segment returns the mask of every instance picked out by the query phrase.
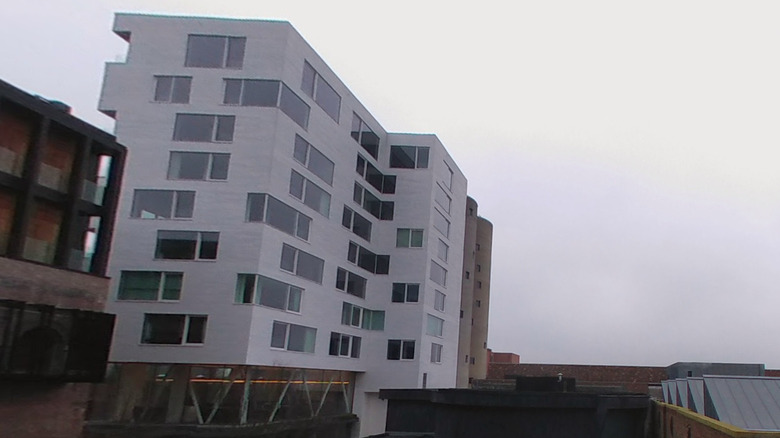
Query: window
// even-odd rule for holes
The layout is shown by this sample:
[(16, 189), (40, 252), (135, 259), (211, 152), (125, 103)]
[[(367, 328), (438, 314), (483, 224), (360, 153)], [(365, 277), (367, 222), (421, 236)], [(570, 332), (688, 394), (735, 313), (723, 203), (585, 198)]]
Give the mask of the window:
[(117, 300), (137, 300), (160, 301), (176, 301), (180, 299), (183, 277), (183, 272), (138, 271), (121, 271)]
[(329, 355), (336, 356), (358, 358), (360, 357), (361, 338), (359, 337), (333, 332), (331, 332)]
[(397, 230), (396, 247), (401, 247), (405, 248), (412, 247), (416, 247), (418, 248), (423, 246), (423, 229), (398, 228)]
[(296, 160), (305, 166), (313, 173), (328, 184), (332, 186), (334, 169), (334, 163), (318, 150), (300, 136), (296, 134), (295, 138), (294, 151), (293, 155)]
[(428, 168), (429, 154), (429, 147), (403, 146), (391, 146), (390, 159), (390, 168), (405, 168), (409, 169), (422, 168)]
[(312, 281), (321, 284), (324, 264), (323, 260), (289, 245), (283, 244), (281, 259), (281, 269), (292, 273), (298, 276)]
[(217, 258), (219, 232), (184, 231), (164, 230), (159, 230), (157, 236), (157, 242), (155, 256), (158, 259), (191, 260), (213, 260)]
[(388, 274), (389, 272), (390, 255), (378, 255), (360, 246), (353, 242), (349, 243), (347, 260), (358, 265), (358, 266), (375, 274)]
[(271, 339), (271, 347), (290, 351), (314, 353), (315, 349), (316, 333), (317, 329), (309, 327), (286, 323), (274, 320), (273, 325)]
[(403, 283), (393, 283), (392, 288), (392, 294), (391, 301), (403, 303), (404, 302), (410, 302), (414, 303), (418, 302), (419, 298), (419, 290), (420, 286), (419, 284)]
[(476, 251), (480, 251), (481, 249), (481, 247), (479, 243), (477, 243), (476, 246)]
[(384, 330), (384, 326), (385, 312), (383, 311), (366, 309), (343, 301), (342, 316), (342, 324), (358, 328), (370, 330), (380, 331)]
[(370, 221), (346, 206), (344, 206), (342, 221), (342, 225), (360, 237), (368, 241), (371, 241), (371, 231), (372, 225)]
[(185, 62), (185, 66), (190, 67), (219, 68), (233, 68), (238, 69), (242, 69), (246, 42), (246, 38), (242, 37), (217, 36), (213, 35), (195, 35), (193, 34), (188, 36), (187, 48)]
[(437, 184), (434, 197), (435, 201), (446, 213), (450, 214), (451, 204), (451, 198), (447, 195), (442, 187)]
[(395, 175), (384, 175), (372, 164), (360, 155), (357, 155), (356, 172), (362, 177), (372, 186), (381, 193), (388, 194), (394, 194), (396, 189), (396, 181), (397, 179)]
[(442, 286), (446, 286), (447, 270), (435, 262), (431, 261), (430, 275), (430, 279), (436, 283)]
[(438, 258), (443, 261), (446, 262), (448, 261), (448, 253), (449, 247), (443, 240), (439, 239), (438, 238), (438, 243), (437, 254)]
[(394, 214), (394, 203), (391, 201), (381, 201), (375, 196), (357, 183), (355, 183), (353, 194), (353, 200), (365, 210), (378, 219), (383, 220), (393, 220)]
[(440, 291), (436, 290), (435, 292), (435, 296), (434, 309), (443, 312), (445, 311), (445, 301), (446, 295)]
[(352, 138), (356, 140), (370, 155), (376, 159), (378, 158), (379, 142), (379, 138), (365, 123), (356, 113), (353, 113), (353, 118), (351, 132)]
[(322, 109), (332, 118), (338, 123), (341, 99), (334, 89), (323, 79), (309, 63), (304, 61), (303, 78), (301, 88), (306, 94), (313, 98)]
[(367, 283), (367, 279), (341, 268), (337, 268), (336, 288), (343, 291), (360, 298), (365, 298)]
[(227, 180), (230, 154), (218, 153), (190, 152), (171, 152), (168, 171), (168, 178), (176, 180)]
[(470, 359), (470, 364), (474, 365), (475, 363), (475, 357), (472, 356)]
[(189, 103), (192, 77), (178, 76), (155, 76), (156, 86), (155, 84), (154, 102), (167, 103)]
[(429, 314), (427, 316), (427, 322), (426, 333), (433, 336), (442, 337), (443, 335), (443, 330), (444, 320)]
[(281, 310), (300, 313), (301, 301), (303, 289), (265, 276), (253, 274), (238, 274), (238, 278), (235, 295), (235, 302), (245, 304), (256, 304)]
[(251, 222), (263, 222), (290, 235), (299, 237), (308, 241), (311, 218), (282, 202), (272, 196), (261, 193), (249, 193), (247, 197), (247, 202), (246, 221)]
[(277, 80), (245, 79), (224, 79), (224, 85), (223, 104), (258, 107), (277, 107), (301, 127), (307, 128), (310, 110), (309, 106), (285, 84)]
[(301, 201), (306, 205), (315, 210), (327, 218), (329, 216), (330, 194), (292, 169), (291, 173), (289, 193)]
[(469, 271), (465, 271), (465, 278), (468, 279), (470, 278), (470, 273)]
[(477, 285), (478, 289), (481, 289), (482, 287), (482, 283), (481, 281), (477, 281)]
[(167, 344), (171, 345), (182, 344), (203, 344), (205, 339), (207, 316), (203, 315), (161, 314), (152, 314), (148, 313), (144, 315), (144, 322), (141, 343), (148, 344)]
[(452, 190), (453, 172), (450, 166), (445, 163), (444, 163), (446, 168), (446, 172), (444, 180), (445, 187), (449, 189), (450, 190)]
[(479, 264), (476, 265), (477, 271), (477, 272), (481, 272), (482, 268), (481, 270), (481, 265)]
[(387, 360), (413, 360), (415, 352), (415, 340), (388, 340), (387, 355)]
[(439, 231), (446, 237), (448, 237), (449, 233), (450, 222), (445, 218), (443, 214), (438, 211), (439, 210), (434, 209), (433, 222), (434, 227)]
[(180, 113), (176, 115), (173, 138), (174, 141), (205, 142), (232, 142), (233, 138), (235, 121), (235, 116), (223, 115), (201, 114), (186, 114)]
[(476, 300), (475, 303), (476, 303), (476, 307), (479, 307), (477, 308), (481, 307), (481, 300)]
[(431, 349), (431, 363), (441, 363), (442, 350), (443, 346), (439, 344), (433, 343), (432, 342)]
[(193, 218), (195, 191), (152, 190), (135, 189), (131, 213), (131, 218), (154, 219)]

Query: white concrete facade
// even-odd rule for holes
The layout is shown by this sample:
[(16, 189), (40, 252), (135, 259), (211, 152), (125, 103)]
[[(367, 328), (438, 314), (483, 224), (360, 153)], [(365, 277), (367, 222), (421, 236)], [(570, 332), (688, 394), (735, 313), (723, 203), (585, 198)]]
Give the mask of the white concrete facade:
[[(256, 365), (357, 371), (353, 411), (361, 417), (361, 436), (384, 431), (384, 403), (375, 395), (380, 388), (455, 387), (467, 185), (466, 179), (435, 135), (388, 134), (288, 22), (117, 14), (114, 31), (130, 43), (125, 63), (107, 63), (99, 109), (116, 117), (116, 137), (129, 150), (108, 275), (115, 279), (107, 310), (118, 315), (111, 360), (115, 362), (137, 362)], [(304, 128), (279, 108), (223, 104), (225, 79), (280, 80), (311, 108)], [(262, 275), (303, 289), (298, 313), (255, 304), (236, 303), (237, 276), (243, 272)], [(204, 342), (176, 345), (142, 343), (145, 314), (207, 315)], [(239, 68), (186, 67), (185, 60), (190, 34), (246, 38), (243, 65)], [(118, 299), (119, 279), (124, 271), (183, 272), (180, 299), (167, 301)], [(247, 221), (247, 193), (266, 193), (311, 219), (308, 240), (293, 236), (265, 223)], [(159, 230), (219, 232), (217, 256), (212, 260), (175, 260), (155, 258)], [(132, 217), (135, 190), (195, 191), (192, 216), (176, 219), (145, 219)], [(230, 154), (228, 175), (225, 180), (185, 180), (168, 178), (171, 151)], [(174, 141), (176, 114), (203, 114), (236, 117), (231, 141)], [(274, 320), (317, 329), (313, 354), (270, 347)], [(301, 89), (305, 61), (341, 96), (338, 123)], [(284, 243), (325, 261), (320, 284), (279, 268)], [(324, 182), (293, 157), (296, 134), (303, 138), (335, 164), (332, 185)], [(290, 194), (291, 171), (297, 172), (331, 195), (328, 218)], [(157, 76), (191, 77), (188, 103), (155, 102)], [(343, 302), (385, 313), (384, 330), (369, 330), (342, 324)], [(390, 168), (390, 152), (392, 144), (430, 148), (427, 168)], [(373, 274), (347, 260), (349, 242), (390, 258), (389, 274)], [(393, 220), (378, 220), (352, 199), (356, 182), (382, 201), (394, 202)], [(358, 154), (384, 174), (397, 176), (395, 194), (382, 194), (355, 171)], [(354, 112), (379, 136), (378, 159), (372, 158), (351, 135)], [(331, 332), (362, 338), (359, 358), (329, 355)], [(335, 288), (338, 267), (368, 279), (364, 299)], [(370, 241), (366, 241), (341, 224), (344, 205), (371, 222)], [(391, 302), (392, 285), (399, 282), (420, 284), (419, 302)], [(413, 360), (388, 360), (388, 340), (415, 341)], [(423, 229), (423, 247), (396, 247), (397, 228)], [(428, 314), (444, 320), (442, 336), (427, 335)], [(446, 286), (430, 280), (433, 262), (446, 269)], [(450, 222), (448, 237), (433, 226), (440, 214)], [(449, 211), (434, 200), (438, 190), (452, 199)], [(441, 363), (432, 363), (431, 350), (434, 343), (441, 346)], [(436, 290), (446, 295), (443, 312), (435, 307)], [(440, 239), (449, 246), (447, 262), (439, 259)]]

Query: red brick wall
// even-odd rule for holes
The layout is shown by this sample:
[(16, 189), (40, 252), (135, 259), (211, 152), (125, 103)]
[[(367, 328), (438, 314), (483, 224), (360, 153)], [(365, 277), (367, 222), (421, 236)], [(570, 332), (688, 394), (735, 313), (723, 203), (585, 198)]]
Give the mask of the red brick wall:
[(520, 359), (519, 355), (513, 353), (497, 352), (493, 352), (490, 350), (488, 350), (488, 355), (489, 363), (517, 364), (519, 363)]
[(22, 383), (0, 382), (0, 437), (17, 438), (77, 438), (81, 436), (91, 384), (83, 383), (52, 384), (40, 382), (36, 383), (26, 382)]
[[(78, 438), (81, 434), (86, 409), (91, 389), (91, 383), (60, 383), (0, 381), (0, 438)], [(107, 278), (54, 268), (45, 265), (0, 257), (0, 299), (12, 299), (29, 303), (53, 305), (62, 308), (74, 308), (97, 311), (104, 309), (109, 283)]]
[(533, 364), (511, 364), (491, 363), (488, 369), (488, 379), (502, 379), (510, 375), (517, 375), (533, 377), (556, 376), (560, 373), (565, 377), (572, 377), (576, 379), (578, 385), (590, 385), (621, 386), (630, 391), (648, 393), (648, 384), (659, 384), (663, 380), (667, 379), (666, 367), (617, 366), (585, 365)]
[(30, 303), (52, 305), (63, 308), (76, 308), (86, 310), (100, 311), (104, 309), (109, 286), (109, 279), (88, 274), (55, 268), (41, 264), (0, 257), (0, 299), (9, 299), (23, 301)]

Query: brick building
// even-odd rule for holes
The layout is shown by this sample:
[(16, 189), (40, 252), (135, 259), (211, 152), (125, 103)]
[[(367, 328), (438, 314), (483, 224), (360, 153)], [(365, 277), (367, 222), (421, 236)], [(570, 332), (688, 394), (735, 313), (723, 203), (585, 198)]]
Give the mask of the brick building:
[(30, 95), (0, 80), (0, 437), (80, 437), (92, 382), (101, 381), (104, 376), (115, 316), (103, 312), (109, 281), (105, 276), (119, 187), (126, 149), (117, 143), (114, 137), (72, 116), (65, 105)]

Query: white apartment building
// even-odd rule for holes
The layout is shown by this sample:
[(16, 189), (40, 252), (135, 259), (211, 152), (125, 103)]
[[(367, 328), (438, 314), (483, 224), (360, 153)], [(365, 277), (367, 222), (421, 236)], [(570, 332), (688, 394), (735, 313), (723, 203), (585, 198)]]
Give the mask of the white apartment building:
[(113, 31), (129, 43), (125, 62), (107, 64), (99, 109), (116, 119), (116, 137), (129, 148), (109, 271), (114, 281), (107, 311), (118, 314), (110, 360), (116, 364), (112, 399), (124, 403), (108, 417), (142, 422), (145, 415), (169, 423), (252, 423), (254, 418), (296, 418), (289, 394), (305, 396), (311, 416), (329, 404), (360, 417), (360, 437), (383, 431), (386, 406), (378, 397), (379, 388), (455, 387), (458, 358), (467, 180), (435, 135), (388, 133), (289, 23), (278, 21), (117, 14)]

